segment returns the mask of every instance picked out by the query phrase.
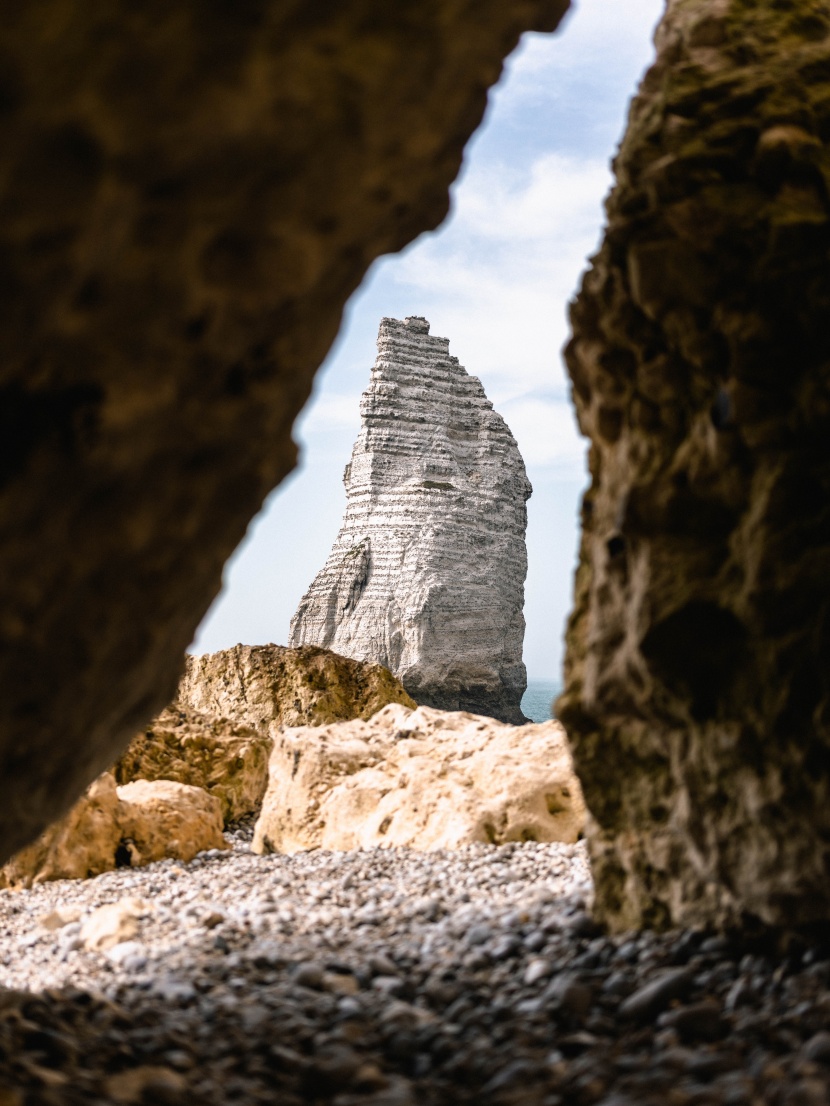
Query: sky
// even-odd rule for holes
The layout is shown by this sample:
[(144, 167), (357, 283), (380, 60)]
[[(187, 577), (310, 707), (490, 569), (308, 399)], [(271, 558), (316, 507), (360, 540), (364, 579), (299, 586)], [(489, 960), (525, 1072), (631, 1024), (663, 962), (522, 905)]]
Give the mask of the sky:
[(481, 383), (518, 441), (534, 490), (528, 506), (525, 661), (530, 679), (558, 681), (577, 549), (579, 500), (586, 483), (586, 444), (577, 431), (560, 352), (567, 338), (567, 305), (601, 236), (604, 197), (611, 185), (610, 160), (622, 135), (629, 100), (653, 55), (652, 36), (663, 0), (578, 0), (556, 35), (527, 34), (508, 61), (500, 83), (491, 91), (485, 120), (466, 148), (463, 169), (451, 192), (451, 212), (439, 230), (422, 235), (403, 252), (377, 260), (348, 304), (340, 334), (319, 373), (312, 399), (293, 428), (302, 453), (297, 470), (269, 497), (225, 571), (223, 589), (199, 628), (191, 652), (212, 652), (235, 644), (286, 643), (290, 618), (333, 544), (346, 505), (342, 474), (359, 429), (359, 396), (368, 384), (380, 318), (420, 315), (429, 319), (432, 334), (450, 339), (450, 350)]

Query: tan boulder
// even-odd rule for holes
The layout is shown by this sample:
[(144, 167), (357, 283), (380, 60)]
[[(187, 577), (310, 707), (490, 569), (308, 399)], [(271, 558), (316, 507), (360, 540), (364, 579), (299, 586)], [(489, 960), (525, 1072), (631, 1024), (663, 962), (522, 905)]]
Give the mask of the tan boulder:
[(136, 1068), (129, 1068), (109, 1077), (106, 1082), (107, 1101), (122, 1106), (137, 1106), (142, 1103), (151, 1102), (187, 1101), (186, 1092), (187, 1082), (184, 1076), (170, 1068), (156, 1065), (143, 1065)]
[(120, 821), (123, 837), (129, 844), (132, 864), (143, 864), (169, 857), (188, 861), (203, 850), (228, 847), (223, 836), (222, 806), (218, 798), (209, 794), (202, 788), (167, 780), (138, 780), (117, 788), (120, 804)]
[(187, 657), (186, 668), (173, 706), (257, 728), (275, 737), (281, 726), (318, 726), (355, 718), (367, 719), (388, 703), (398, 703), (412, 708), (416, 705), (396, 678), (383, 666), (353, 660), (314, 646), (288, 648), (271, 644), (258, 646), (239, 645), (217, 653)]
[(113, 869), (116, 865), (116, 855), (122, 836), (119, 820), (119, 801), (114, 776), (105, 772), (91, 784), (84, 795), (63, 818), (49, 827), (31, 844), (11, 858), (2, 870), (2, 885), (13, 887), (27, 886), (49, 880), (87, 878)]
[(219, 799), (225, 824), (259, 810), (268, 781), (268, 761), (272, 743), (269, 737), (256, 729), (221, 718), (208, 717), (193, 710), (171, 708), (163, 712), (145, 732), (138, 734), (113, 768), (117, 784), (124, 785), (136, 780), (169, 780), (202, 788)]
[(573, 768), (565, 731), (557, 721), (515, 727), (473, 714), (389, 705), (366, 721), (358, 720), (326, 726), (290, 728), (277, 735), (271, 759), (269, 784), (255, 832), (254, 851), (291, 853), (309, 848), (348, 849), (381, 846), (404, 846), (424, 850), (451, 848), (474, 842), (500, 843), (526, 840), (574, 842), (580, 835), (586, 815), (581, 789)]
[(50, 827), (31, 845), (14, 856), (0, 871), (0, 887), (21, 888), (50, 880), (87, 878), (115, 869), (119, 864), (137, 866), (167, 857), (187, 861), (204, 849), (228, 847), (222, 835), (221, 801), (200, 788), (167, 781), (139, 781), (118, 788), (112, 773), (103, 773), (64, 818)]

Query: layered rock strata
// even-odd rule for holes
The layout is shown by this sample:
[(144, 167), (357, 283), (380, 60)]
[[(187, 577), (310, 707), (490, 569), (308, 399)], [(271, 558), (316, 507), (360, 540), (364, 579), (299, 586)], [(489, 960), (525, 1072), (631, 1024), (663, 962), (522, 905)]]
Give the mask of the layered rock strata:
[(387, 704), (396, 703), (411, 707), (416, 705), (397, 679), (383, 666), (353, 660), (314, 646), (305, 646), (295, 649), (270, 644), (259, 646), (240, 645), (215, 653), (188, 657), (173, 709), (232, 722), (274, 737), (282, 726), (318, 726), (355, 718), (367, 719)]
[(6, 7), (0, 28), (0, 743), (0, 854), (8, 857), (63, 812), (173, 695), (185, 648), (220, 586), (222, 567), (265, 497), (295, 464), (291, 427), (340, 323), (343, 307), (374, 258), (403, 246), (443, 219), (465, 144), (483, 115), (488, 90), (524, 30), (553, 30), (568, 0), (437, 0), (391, 5), (385, 0), (345, 0), (337, 5), (278, 0), (86, 5), (70, 0), (35, 0)]
[(634, 102), (618, 159), (605, 239), (573, 307), (568, 363), (581, 427), (591, 440), (591, 486), (585, 498), (574, 616), (568, 631), (566, 689), (556, 708), (568, 731), (593, 820), (590, 839), (599, 915), (614, 926), (733, 923), (750, 916), (777, 925), (812, 924), (830, 919), (830, 385), (830, 266), (830, 7), (825, 3), (672, 0), (657, 36), (658, 57)]
[(586, 811), (562, 726), (557, 721), (516, 727), (464, 712), (446, 712), (422, 706), (415, 710), (391, 704), (367, 721), (356, 720), (323, 727), (286, 728), (276, 738), (270, 764), (268, 788), (254, 834), (254, 851), (291, 853), (312, 848), (343, 850), (379, 847), (406, 847), (421, 850), (451, 849), (474, 843), (502, 844), (513, 841), (576, 842), (583, 828)]
[(512, 722), (525, 721), (519, 706), (527, 681), (523, 662), (526, 501), (532, 491), (515, 439), (484, 393), (483, 386), (450, 355), (448, 340), (430, 335), (427, 320), (414, 316), (403, 321), (383, 318), (378, 335), (378, 356), (361, 403), (361, 429), (344, 476), (347, 498), (344, 520), (327, 562), (301, 601), (291, 623), (290, 643), (296, 645), (311, 643), (390, 668), (417, 702), (450, 710), (467, 709)]

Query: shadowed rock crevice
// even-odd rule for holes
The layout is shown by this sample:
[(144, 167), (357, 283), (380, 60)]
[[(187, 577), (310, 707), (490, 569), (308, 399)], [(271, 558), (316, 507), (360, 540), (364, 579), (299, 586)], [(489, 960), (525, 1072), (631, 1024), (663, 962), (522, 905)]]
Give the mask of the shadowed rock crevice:
[(640, 643), (640, 651), (652, 674), (679, 698), (689, 701), (692, 716), (696, 719), (711, 717), (721, 703), (728, 699), (739, 671), (746, 662), (746, 631), (734, 614), (712, 603), (692, 602), (650, 628)]
[(86, 6), (66, 0), (40, 0), (5, 11), (0, 38), (0, 550), (0, 849), (7, 857), (59, 815), (173, 694), (186, 647), (220, 584), (222, 567), (267, 494), (295, 465), (291, 428), (339, 326), (343, 306), (376, 256), (398, 249), (443, 219), (465, 143), (482, 118), (488, 90), (523, 30), (553, 30), (567, 7), (567, 0), (431, 0), (393, 5), (367, 0), (339, 5), (273, 0), (207, 5), (193, 3)]

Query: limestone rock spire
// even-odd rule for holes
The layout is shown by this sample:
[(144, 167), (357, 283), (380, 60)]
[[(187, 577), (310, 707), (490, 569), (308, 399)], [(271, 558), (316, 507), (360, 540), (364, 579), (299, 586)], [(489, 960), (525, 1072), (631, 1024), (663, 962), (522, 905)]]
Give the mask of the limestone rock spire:
[(344, 519), (328, 560), (301, 601), (291, 623), (290, 644), (316, 644), (353, 658), (381, 663), (397, 675), (417, 702), (446, 709), (465, 709), (513, 722), (523, 721), (519, 703), (527, 682), (523, 661), (526, 501), (532, 490), (514, 437), (487, 397), (479, 380), (469, 374), (449, 352), (449, 340), (429, 335), (429, 322), (420, 317), (381, 320), (371, 381), (361, 400), (361, 428), (344, 475), (347, 503)]

